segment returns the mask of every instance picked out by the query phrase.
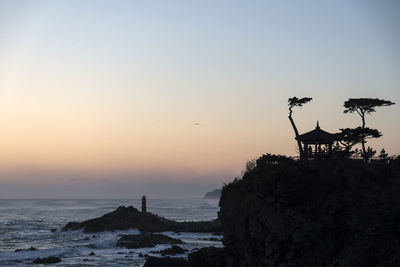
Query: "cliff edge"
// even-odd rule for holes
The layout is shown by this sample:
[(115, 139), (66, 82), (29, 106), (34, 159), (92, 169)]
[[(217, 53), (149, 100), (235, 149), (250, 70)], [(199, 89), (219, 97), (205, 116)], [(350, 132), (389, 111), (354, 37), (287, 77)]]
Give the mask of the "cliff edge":
[(219, 219), (222, 223), (225, 259), (227, 267), (246, 266), (280, 267), (289, 266), (351, 266), (356, 267), (381, 266), (399, 266), (400, 252), (400, 165), (398, 161), (390, 164), (380, 163), (366, 165), (362, 162), (353, 160), (341, 161), (336, 160), (311, 162), (307, 164), (297, 162), (283, 156), (265, 155), (258, 159), (255, 168), (246, 172), (242, 179), (237, 179), (223, 188), (220, 203)]

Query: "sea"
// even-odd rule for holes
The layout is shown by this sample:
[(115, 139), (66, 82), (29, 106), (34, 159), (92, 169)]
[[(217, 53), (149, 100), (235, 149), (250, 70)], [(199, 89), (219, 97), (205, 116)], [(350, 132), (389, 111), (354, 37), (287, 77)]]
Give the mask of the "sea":
[[(145, 258), (138, 255), (142, 253), (151, 256), (161, 256), (152, 252), (170, 247), (170, 245), (161, 245), (151, 248), (129, 249), (116, 247), (116, 243), (120, 236), (126, 234), (140, 234), (137, 229), (89, 234), (82, 231), (60, 231), (67, 222), (74, 221), (78, 222), (98, 217), (114, 210), (120, 206), (134, 206), (140, 210), (141, 204), (141, 199), (48, 199), (22, 200), (0, 199), (0, 266), (32, 266), (32, 261), (39, 257), (60, 257), (62, 261), (51, 266), (144, 266)], [(212, 199), (202, 199), (147, 199), (147, 211), (177, 221), (194, 221), (211, 220), (217, 218), (218, 206), (218, 200)], [(208, 246), (222, 247), (220, 239), (223, 237), (209, 233), (182, 233), (164, 232), (169, 236), (180, 239), (186, 243), (181, 246), (191, 251)], [(177, 257), (187, 257), (187, 253), (175, 256)], [(30, 250), (31, 246), (37, 250)]]

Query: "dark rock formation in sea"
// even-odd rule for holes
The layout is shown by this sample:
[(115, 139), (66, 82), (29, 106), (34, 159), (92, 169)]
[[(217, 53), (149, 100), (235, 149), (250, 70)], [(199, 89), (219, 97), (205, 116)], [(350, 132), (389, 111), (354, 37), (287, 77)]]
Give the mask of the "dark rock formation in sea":
[(246, 267), (311, 266), (341, 267), (398, 266), (400, 255), (400, 167), (398, 162), (386, 163), (365, 164), (361, 161), (350, 160), (338, 161), (318, 161), (307, 164), (283, 158), (273, 158), (265, 155), (258, 160), (255, 168), (245, 173), (242, 179), (237, 179), (224, 187), (221, 196), (219, 217), (221, 221), (224, 234), (223, 242), (227, 267)]
[(49, 264), (61, 262), (61, 259), (58, 257), (49, 257), (45, 258), (37, 258), (32, 262), (35, 264)]
[(106, 214), (98, 218), (88, 220), (80, 223), (76, 222), (69, 222), (62, 230), (62, 231), (83, 229), (85, 232), (90, 233), (107, 231), (131, 229), (135, 228), (144, 232), (162, 232), (166, 231), (187, 232), (216, 232), (221, 231), (220, 223), (219, 220), (195, 222), (178, 222), (155, 215), (149, 212), (143, 213), (131, 206), (127, 207), (121, 206), (114, 211)]
[(183, 244), (183, 241), (161, 234), (141, 234), (137, 235), (123, 235), (117, 242), (117, 246), (120, 247), (125, 247), (129, 249), (141, 248), (146, 247), (153, 247), (159, 244)]
[(158, 251), (151, 251), (151, 253), (155, 254), (159, 254), (163, 256), (169, 255), (173, 255), (174, 256), (178, 254), (183, 254), (188, 251), (187, 249), (183, 249), (183, 248), (177, 245), (173, 245), (172, 247), (168, 248)]
[(161, 258), (153, 257), (149, 257), (145, 263), (144, 267), (180, 267), (178, 266), (185, 267), (225, 267), (225, 262), (224, 253), (222, 248), (208, 247), (200, 249), (196, 252), (190, 253), (187, 260), (183, 258), (175, 258), (165, 257)]
[(222, 248), (210, 247), (206, 247), (189, 254), (188, 258), (189, 264), (190, 267), (223, 267), (226, 265), (225, 262), (225, 258), (224, 253)]
[(216, 189), (212, 191), (206, 193), (204, 197), (206, 199), (219, 199), (221, 195), (222, 189)]
[(28, 251), (34, 251), (38, 250), (34, 247), (29, 247), (31, 248), (23, 249), (15, 249), (15, 252)]

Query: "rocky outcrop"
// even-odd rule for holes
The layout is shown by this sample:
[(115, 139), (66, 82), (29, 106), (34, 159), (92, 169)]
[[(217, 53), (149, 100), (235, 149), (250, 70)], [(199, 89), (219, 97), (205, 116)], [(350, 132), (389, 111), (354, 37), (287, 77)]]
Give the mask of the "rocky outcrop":
[(145, 263), (144, 267), (164, 267), (162, 266), (169, 267), (224, 267), (225, 265), (224, 253), (222, 248), (208, 247), (199, 250), (195, 252), (189, 254), (188, 260), (181, 258), (175, 258), (165, 257), (163, 258), (149, 257)]
[(178, 239), (172, 238), (168, 236), (160, 234), (141, 234), (137, 235), (123, 235), (117, 242), (117, 246), (120, 247), (125, 247), (129, 249), (141, 248), (146, 247), (153, 247), (159, 244), (183, 244), (183, 242), (182, 241)]
[(219, 199), (221, 195), (222, 189), (216, 189), (212, 191), (206, 193), (204, 197), (206, 199)]
[(38, 250), (34, 247), (29, 247), (31, 248), (23, 249), (15, 249), (15, 252), (28, 251), (34, 251)]
[(62, 231), (83, 229), (86, 233), (91, 233), (107, 231), (132, 229), (135, 228), (144, 232), (162, 232), (166, 231), (189, 232), (217, 232), (221, 230), (219, 220), (196, 222), (178, 222), (166, 219), (148, 212), (147, 213), (143, 213), (131, 206), (127, 207), (121, 206), (114, 211), (97, 218), (85, 221), (80, 223), (76, 222), (69, 222), (62, 230)]
[(165, 250), (155, 251), (151, 251), (151, 253), (156, 254), (161, 254), (162, 256), (171, 255), (183, 254), (189, 250), (185, 249), (184, 249), (177, 245), (173, 245), (172, 247), (164, 249)]
[(195, 252), (189, 254), (188, 258), (190, 267), (224, 267), (225, 265), (225, 260), (224, 253), (222, 248), (209, 247), (205, 247)]
[(231, 267), (245, 266), (260, 267), (316, 266), (345, 267), (394, 266), (400, 255), (400, 167), (383, 163), (367, 165), (360, 161), (323, 161), (304, 164), (283, 158), (271, 160), (265, 156), (257, 160), (256, 168), (245, 173), (242, 179), (237, 179), (223, 188), (221, 199), (219, 217), (222, 223), (224, 238), (226, 266)]
[(35, 264), (49, 264), (61, 262), (61, 259), (57, 257), (49, 257), (45, 258), (37, 258), (32, 262)]

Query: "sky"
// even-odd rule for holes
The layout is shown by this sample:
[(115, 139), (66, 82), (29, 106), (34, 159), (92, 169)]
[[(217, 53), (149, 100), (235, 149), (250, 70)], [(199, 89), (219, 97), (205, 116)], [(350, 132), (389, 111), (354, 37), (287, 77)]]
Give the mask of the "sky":
[(400, 39), (400, 1), (377, 1), (136, 1), (0, 1), (0, 198), (137, 198), (144, 194), (151, 198), (178, 197), (199, 197), (239, 176), (247, 161), (266, 153), (297, 155), (294, 134), (288, 119), (287, 98), (292, 97), (313, 97), (312, 102), (296, 110), (293, 115), (300, 134), (312, 130), (318, 120), (321, 128), (329, 132), (336, 132), (341, 128), (358, 126), (361, 122), (357, 114), (343, 114), (343, 102), (349, 98), (368, 97), (387, 99), (398, 104), (381, 108), (367, 118), (367, 126), (379, 129), (384, 136), (368, 143), (377, 150), (385, 148), (389, 155), (400, 154)]

